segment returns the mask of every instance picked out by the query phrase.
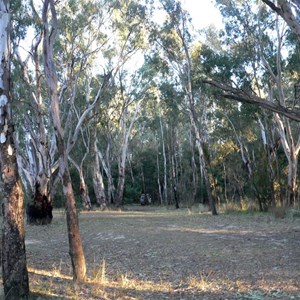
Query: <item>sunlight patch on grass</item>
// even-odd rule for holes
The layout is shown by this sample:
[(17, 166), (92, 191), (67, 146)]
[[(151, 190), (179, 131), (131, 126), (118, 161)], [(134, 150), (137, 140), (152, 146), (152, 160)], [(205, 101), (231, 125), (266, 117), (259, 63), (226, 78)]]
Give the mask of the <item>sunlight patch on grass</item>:
[(72, 280), (74, 279), (70, 276), (65, 275), (61, 274), (60, 270), (55, 267), (50, 271), (37, 269), (28, 267), (28, 272), (36, 275), (40, 275), (52, 278), (58, 278), (66, 280)]
[(163, 299), (166, 295), (185, 295), (201, 293), (219, 295), (223, 295), (224, 291), (229, 292), (237, 297), (237, 299), (265, 299), (260, 297), (274, 297), (271, 299), (296, 299), (293, 295), (300, 295), (300, 289), (291, 282), (283, 289), (278, 289), (278, 282), (266, 281), (262, 279), (256, 282), (255, 291), (250, 282), (238, 279), (236, 280), (231, 280), (214, 271), (200, 272), (196, 275), (190, 276), (176, 283), (162, 280), (155, 282), (151, 280), (136, 278), (132, 273), (117, 273), (113, 276), (107, 274), (107, 262), (103, 259), (95, 268), (90, 277), (84, 283), (77, 283), (73, 281), (71, 276), (62, 275), (59, 267), (54, 267), (53, 270), (41, 270), (33, 268), (29, 268), (30, 276), (30, 288), (33, 295), (38, 295), (38, 299), (48, 299), (84, 300), (88, 299), (92, 300), (101, 299), (105, 300), (116, 299), (144, 299), (140, 297), (151, 295), (163, 295)]
[(240, 230), (239, 228), (217, 229), (197, 228), (186, 227), (172, 226), (173, 227), (169, 227), (161, 228), (161, 230), (170, 231), (190, 232), (196, 233), (207, 234), (220, 234), (225, 235), (223, 234), (230, 235), (245, 235), (253, 233), (253, 231), (249, 230)]

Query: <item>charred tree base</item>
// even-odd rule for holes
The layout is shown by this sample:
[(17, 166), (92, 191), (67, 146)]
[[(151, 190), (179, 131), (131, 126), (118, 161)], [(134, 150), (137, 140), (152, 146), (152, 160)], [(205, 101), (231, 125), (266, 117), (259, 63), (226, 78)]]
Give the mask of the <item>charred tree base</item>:
[(27, 224), (32, 225), (47, 225), (51, 223), (53, 218), (52, 211), (52, 205), (48, 203), (42, 205), (38, 203), (31, 203), (33, 204), (28, 203), (26, 208)]

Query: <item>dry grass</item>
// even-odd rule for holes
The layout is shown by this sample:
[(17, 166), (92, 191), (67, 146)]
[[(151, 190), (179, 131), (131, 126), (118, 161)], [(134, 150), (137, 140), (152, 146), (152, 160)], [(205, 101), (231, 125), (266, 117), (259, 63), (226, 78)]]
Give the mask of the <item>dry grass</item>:
[(32, 299), (74, 299), (78, 300), (115, 299), (265, 299), (300, 299), (300, 223), (298, 218), (275, 219), (273, 215), (256, 214), (252, 215), (221, 215), (213, 217), (205, 213), (192, 213), (188, 210), (161, 209), (152, 207), (145, 208), (135, 207), (134, 210), (114, 212), (82, 212), (80, 216), (81, 230), (88, 268), (87, 281), (76, 285), (72, 280), (64, 214), (60, 212), (55, 213), (53, 224), (46, 226), (27, 226), (26, 242)]

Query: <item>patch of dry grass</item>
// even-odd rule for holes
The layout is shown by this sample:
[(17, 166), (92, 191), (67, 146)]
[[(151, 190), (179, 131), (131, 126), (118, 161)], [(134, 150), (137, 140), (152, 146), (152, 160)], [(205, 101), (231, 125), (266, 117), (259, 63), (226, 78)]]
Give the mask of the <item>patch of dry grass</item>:
[(234, 299), (253, 299), (263, 294), (264, 300), (275, 299), (300, 299), (299, 283), (300, 279), (300, 228), (299, 219), (276, 219), (267, 215), (246, 215), (240, 214), (212, 216), (208, 214), (190, 213), (188, 209), (175, 210), (151, 207), (136, 210), (97, 212), (80, 212), (81, 231), (87, 263), (88, 271), (86, 282), (74, 284), (72, 277), (64, 213), (55, 212), (53, 224), (46, 226), (26, 226), (27, 255), (30, 277), (30, 286), (34, 299), (74, 299), (78, 300), (115, 299)]

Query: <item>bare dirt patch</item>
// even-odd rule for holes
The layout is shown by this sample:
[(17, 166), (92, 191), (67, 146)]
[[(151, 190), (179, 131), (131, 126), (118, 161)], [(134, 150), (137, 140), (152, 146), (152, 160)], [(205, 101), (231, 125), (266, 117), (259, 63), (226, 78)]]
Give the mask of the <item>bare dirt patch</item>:
[(26, 226), (26, 245), (31, 289), (37, 299), (268, 299), (300, 299), (300, 219), (290, 219), (278, 220), (268, 215), (226, 215), (212, 216), (208, 214), (192, 214), (185, 210), (174, 210), (147, 208), (143, 209), (122, 212), (80, 212), (80, 223), (88, 269), (87, 283), (77, 284), (72, 283), (65, 218), (63, 212), (56, 212), (52, 224), (45, 226)]

